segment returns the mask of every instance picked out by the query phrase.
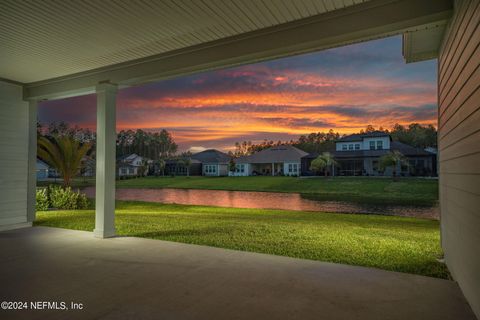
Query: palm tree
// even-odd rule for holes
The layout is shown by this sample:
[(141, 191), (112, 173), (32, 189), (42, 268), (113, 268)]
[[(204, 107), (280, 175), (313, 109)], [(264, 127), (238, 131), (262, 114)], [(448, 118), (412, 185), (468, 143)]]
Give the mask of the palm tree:
[(388, 167), (392, 167), (393, 180), (396, 180), (396, 169), (399, 165), (404, 164), (408, 164), (407, 160), (403, 154), (400, 151), (396, 150), (392, 151), (394, 152), (389, 152), (381, 157), (379, 160), (379, 167), (382, 171), (383, 170)]
[(63, 183), (65, 187), (71, 186), (70, 185), (72, 178), (76, 176), (79, 171), (82, 159), (90, 149), (92, 145), (91, 143), (86, 143), (82, 144), (77, 140), (69, 136), (54, 136), (47, 138), (42, 136), (38, 139), (37, 146), (37, 153), (40, 158), (59, 172), (63, 179)]
[(337, 162), (334, 157), (330, 152), (325, 152), (312, 161), (310, 168), (310, 170), (318, 172), (324, 170), (324, 175), (327, 176), (328, 170), (328, 168), (331, 168), (333, 174), (333, 169), (336, 164), (337, 166)]

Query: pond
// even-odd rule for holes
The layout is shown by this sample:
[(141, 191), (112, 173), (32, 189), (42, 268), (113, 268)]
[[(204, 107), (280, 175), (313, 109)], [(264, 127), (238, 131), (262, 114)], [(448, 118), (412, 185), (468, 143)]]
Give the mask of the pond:
[[(439, 219), (439, 211), (437, 207), (404, 205), (377, 204), (341, 201), (335, 201), (308, 199), (301, 194), (297, 193), (259, 192), (211, 190), (183, 189), (169, 189), (116, 189), (116, 200), (123, 200), (142, 201), (174, 204), (197, 205), (243, 208), (254, 208), (325, 212), (342, 213), (373, 214), (415, 217), (434, 219)], [(94, 197), (96, 192), (92, 186), (83, 190), (90, 197)]]

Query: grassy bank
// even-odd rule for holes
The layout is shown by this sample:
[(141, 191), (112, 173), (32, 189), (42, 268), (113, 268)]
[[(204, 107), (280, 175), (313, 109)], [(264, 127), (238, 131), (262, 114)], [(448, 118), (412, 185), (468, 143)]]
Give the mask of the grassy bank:
[(375, 202), (383, 202), (395, 204), (434, 205), (438, 199), (438, 181), (430, 179), (403, 178), (395, 182), (388, 178), (346, 177), (338, 177), (326, 179), (322, 177), (310, 178), (280, 177), (147, 177), (135, 179), (117, 181), (117, 188), (176, 188), (222, 190), (254, 191), (287, 192), (303, 193), (321, 199)]
[[(448, 272), (444, 266), (435, 260), (442, 254), (439, 242), (439, 223), (435, 221), (400, 217), (318, 213), (272, 210), (242, 209), (177, 205), (135, 202), (117, 202), (116, 219), (117, 234), (122, 235), (157, 239), (278, 255), (371, 267), (443, 278), (448, 278)], [(94, 210), (79, 210), (77, 211), (60, 211), (38, 212), (35, 225), (47, 226), (90, 231), (94, 229)]]

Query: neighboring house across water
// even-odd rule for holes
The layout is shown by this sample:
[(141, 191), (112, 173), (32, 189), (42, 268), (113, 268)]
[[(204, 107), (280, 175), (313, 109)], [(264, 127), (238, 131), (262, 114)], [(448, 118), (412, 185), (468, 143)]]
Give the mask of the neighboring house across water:
[(134, 153), (127, 155), (117, 157), (117, 176), (122, 177), (142, 176), (146, 175), (147, 171), (148, 171), (145, 164), (151, 162), (147, 159)]
[(276, 176), (280, 175), (293, 176), (297, 176), (301, 174), (301, 158), (307, 155), (307, 153), (295, 147), (288, 145), (281, 145), (279, 146), (271, 147), (255, 153), (251, 155), (235, 159), (236, 169), (231, 175), (236, 176), (267, 175)]
[[(379, 163), (380, 157), (393, 150), (397, 150), (403, 154), (408, 160), (408, 165), (398, 165), (396, 171), (398, 175), (407, 176), (436, 176), (437, 172), (436, 163), (436, 155), (437, 154), (396, 141), (392, 141), (391, 136), (387, 133), (379, 131), (375, 131), (363, 134), (353, 134), (342, 138), (337, 141), (335, 149), (332, 153), (338, 164), (335, 168), (334, 175), (349, 176), (391, 176), (393, 172), (393, 168), (386, 168), (383, 172), (379, 167)], [(309, 154), (302, 159), (302, 175), (315, 175), (310, 169), (310, 163), (320, 154)]]
[(96, 168), (96, 159), (90, 156), (86, 156), (82, 158), (81, 164), (80, 175), (84, 177), (93, 177), (95, 176)]
[(192, 161), (197, 161), (201, 163), (201, 174), (205, 176), (228, 176), (228, 167), (231, 157), (227, 154), (222, 152), (215, 149), (209, 149), (207, 150), (193, 154), (191, 157)]
[(43, 180), (48, 178), (48, 176), (50, 168), (46, 163), (39, 159), (37, 159), (36, 162), (36, 174), (37, 180)]

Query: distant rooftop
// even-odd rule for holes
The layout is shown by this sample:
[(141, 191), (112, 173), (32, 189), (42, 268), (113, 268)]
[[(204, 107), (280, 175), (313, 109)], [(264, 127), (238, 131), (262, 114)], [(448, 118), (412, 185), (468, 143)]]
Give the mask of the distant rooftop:
[(227, 154), (215, 149), (208, 149), (203, 151), (196, 153), (191, 156), (192, 159), (197, 160), (203, 163), (226, 163), (230, 161), (231, 157)]
[(255, 153), (249, 156), (242, 157), (236, 160), (237, 163), (260, 163), (297, 162), (304, 156), (309, 154), (295, 147), (288, 145), (282, 145), (280, 146), (271, 147)]

